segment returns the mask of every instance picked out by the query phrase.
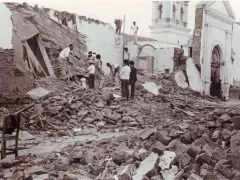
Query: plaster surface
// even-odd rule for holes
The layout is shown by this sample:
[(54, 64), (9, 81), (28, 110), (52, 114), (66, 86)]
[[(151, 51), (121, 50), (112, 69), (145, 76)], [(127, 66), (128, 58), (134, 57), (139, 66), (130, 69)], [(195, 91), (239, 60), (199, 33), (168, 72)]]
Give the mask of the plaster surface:
[(1, 27), (0, 40), (0, 48), (7, 49), (11, 49), (13, 45), (12, 44), (12, 34), (13, 26), (11, 18), (12, 14), (11, 12), (4, 3), (0, 3), (0, 22), (2, 29)]

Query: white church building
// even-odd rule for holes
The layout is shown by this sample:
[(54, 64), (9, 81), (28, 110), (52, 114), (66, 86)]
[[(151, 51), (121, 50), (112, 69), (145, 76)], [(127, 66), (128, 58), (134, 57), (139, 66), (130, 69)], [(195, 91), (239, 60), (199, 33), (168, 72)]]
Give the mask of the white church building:
[[(168, 71), (173, 72), (173, 58), (174, 47), (180, 48), (182, 45), (184, 50), (184, 55), (188, 56), (187, 68), (188, 76), (191, 82), (189, 82), (191, 88), (205, 93), (206, 94), (210, 94), (210, 87), (211, 83), (215, 83), (221, 79), (222, 81), (222, 94), (225, 99), (229, 99), (230, 86), (236, 84), (240, 79), (240, 48), (240, 25), (236, 22), (234, 13), (228, 1), (202, 1), (196, 5), (195, 23), (195, 27), (190, 35), (191, 30), (187, 28), (188, 22), (188, 1), (152, 1), (152, 23), (150, 26), (152, 41), (138, 41), (138, 48), (129, 41), (127, 45), (135, 56), (131, 58), (140, 62), (139, 67), (147, 67), (148, 72), (161, 73)], [(149, 71), (149, 67), (153, 67), (151, 71)], [(195, 85), (197, 81), (199, 85)]]

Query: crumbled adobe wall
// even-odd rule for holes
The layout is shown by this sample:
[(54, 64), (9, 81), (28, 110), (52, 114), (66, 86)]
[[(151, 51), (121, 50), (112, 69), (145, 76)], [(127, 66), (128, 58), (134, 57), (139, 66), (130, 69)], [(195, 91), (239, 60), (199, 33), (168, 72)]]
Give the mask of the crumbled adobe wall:
[(22, 96), (23, 95), (28, 91), (30, 87), (34, 87), (31, 78), (32, 74), (28, 71), (24, 71), (21, 67), (16, 66), (14, 63), (14, 50), (12, 49), (7, 49), (3, 50), (3, 48), (0, 52), (0, 80), (0, 99), (2, 102), (2, 98), (5, 99), (9, 99), (10, 96), (12, 100), (13, 99), (17, 99), (17, 98)]
[[(78, 16), (78, 15), (66, 12), (62, 12), (55, 10), (50, 10), (47, 12), (51, 19), (62, 24), (64, 24), (63, 19), (62, 21), (63, 17), (65, 20), (65, 24), (67, 21), (67, 26), (73, 30), (77, 29), (80, 34), (85, 34), (86, 36), (86, 43), (88, 51), (92, 51), (98, 53), (96, 54), (101, 54), (102, 58), (103, 65), (103, 69), (107, 74), (110, 72), (108, 67), (106, 65), (107, 62), (114, 63), (121, 65), (122, 65), (123, 55), (123, 41), (121, 36), (120, 44), (116, 46), (116, 40), (115, 29), (109, 24), (103, 22), (99, 20), (88, 18), (84, 16)], [(75, 25), (76, 22), (76, 27)]]
[[(14, 21), (12, 21), (12, 17), (15, 15), (8, 9), (8, 12), (9, 10), (11, 15), (10, 17), (6, 15), (4, 21), (4, 22), (8, 22), (9, 26), (6, 26), (6, 30), (10, 31), (7, 33), (7, 37), (0, 39), (1, 44), (0, 49), (0, 85), (0, 102), (5, 101), (2, 99), (9, 99), (10, 96), (11, 98), (12, 99), (16, 99), (19, 97), (24, 95), (27, 91), (33, 87), (33, 82), (32, 75), (29, 71), (24, 68), (23, 63), (23, 53), (21, 40), (17, 34), (16, 35), (16, 30), (14, 25)], [(4, 46), (4, 45), (6, 38), (10, 38), (9, 49), (6, 49), (9, 47)], [(5, 4), (1, 3), (0, 7), (6, 6), (4, 7), (8, 8)], [(21, 22), (17, 23), (19, 24), (20, 23), (17, 27), (21, 27), (21, 26)], [(23, 28), (20, 30), (24, 31)], [(10, 23), (9, 21), (11, 21), (11, 25)], [(8, 37), (10, 35), (12, 36)], [(28, 27), (23, 27), (26, 28)]]
[(195, 28), (193, 34), (193, 42), (192, 47), (193, 45), (192, 51), (192, 55), (195, 66), (200, 70), (201, 65), (200, 67), (201, 58), (200, 60), (201, 44), (202, 32), (203, 12), (204, 11), (203, 7), (199, 8), (200, 7), (196, 8), (195, 21)]
[[(12, 35), (11, 40), (12, 46), (12, 50), (2, 49), (0, 55), (0, 101), (6, 100), (9, 97), (16, 100), (24, 95), (28, 91), (34, 87), (33, 82), (33, 78), (32, 74), (26, 66), (24, 65), (23, 48), (22, 42), (38, 34), (44, 37), (43, 40), (44, 45), (47, 44), (49, 49), (57, 50), (60, 48), (64, 48), (71, 43), (75, 45), (74, 54), (77, 58), (85, 57), (82, 52), (86, 51), (85, 36), (73, 30), (66, 26), (62, 26), (56, 22), (52, 20), (44, 13), (36, 11), (31, 8), (24, 8), (21, 4), (13, 3), (5, 3), (6, 7), (11, 11), (12, 15), (11, 17), (7, 17), (12, 21), (13, 28), (11, 28)], [(52, 41), (50, 43), (48, 39)]]

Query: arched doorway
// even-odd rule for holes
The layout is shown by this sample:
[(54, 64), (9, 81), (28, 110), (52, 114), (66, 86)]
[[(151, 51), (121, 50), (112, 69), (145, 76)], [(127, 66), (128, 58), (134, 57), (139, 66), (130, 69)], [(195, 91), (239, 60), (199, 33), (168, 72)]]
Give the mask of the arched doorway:
[(150, 73), (153, 73), (154, 67), (154, 56), (155, 58), (154, 52), (156, 49), (155, 47), (150, 44), (146, 44), (144, 45), (139, 48), (138, 55), (138, 61), (137, 65), (138, 69), (146, 71)]
[(221, 57), (220, 48), (218, 45), (214, 47), (212, 52), (211, 61), (211, 81), (210, 94), (213, 96), (217, 96), (218, 94), (217, 90), (218, 88), (216, 90), (216, 84), (219, 82), (220, 78), (220, 67)]

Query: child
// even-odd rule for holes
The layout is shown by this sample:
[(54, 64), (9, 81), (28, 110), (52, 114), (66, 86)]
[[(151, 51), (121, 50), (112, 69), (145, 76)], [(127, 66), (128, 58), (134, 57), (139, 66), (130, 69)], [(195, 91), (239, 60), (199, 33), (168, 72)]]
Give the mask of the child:
[(135, 89), (135, 84), (137, 80), (137, 70), (134, 66), (134, 61), (130, 61), (131, 72), (130, 73), (130, 78), (129, 82), (131, 86), (131, 99), (134, 99)]
[(89, 60), (89, 63), (90, 65), (87, 70), (88, 70), (89, 74), (88, 83), (90, 89), (94, 89), (95, 74), (95, 66), (93, 61), (91, 60)]

